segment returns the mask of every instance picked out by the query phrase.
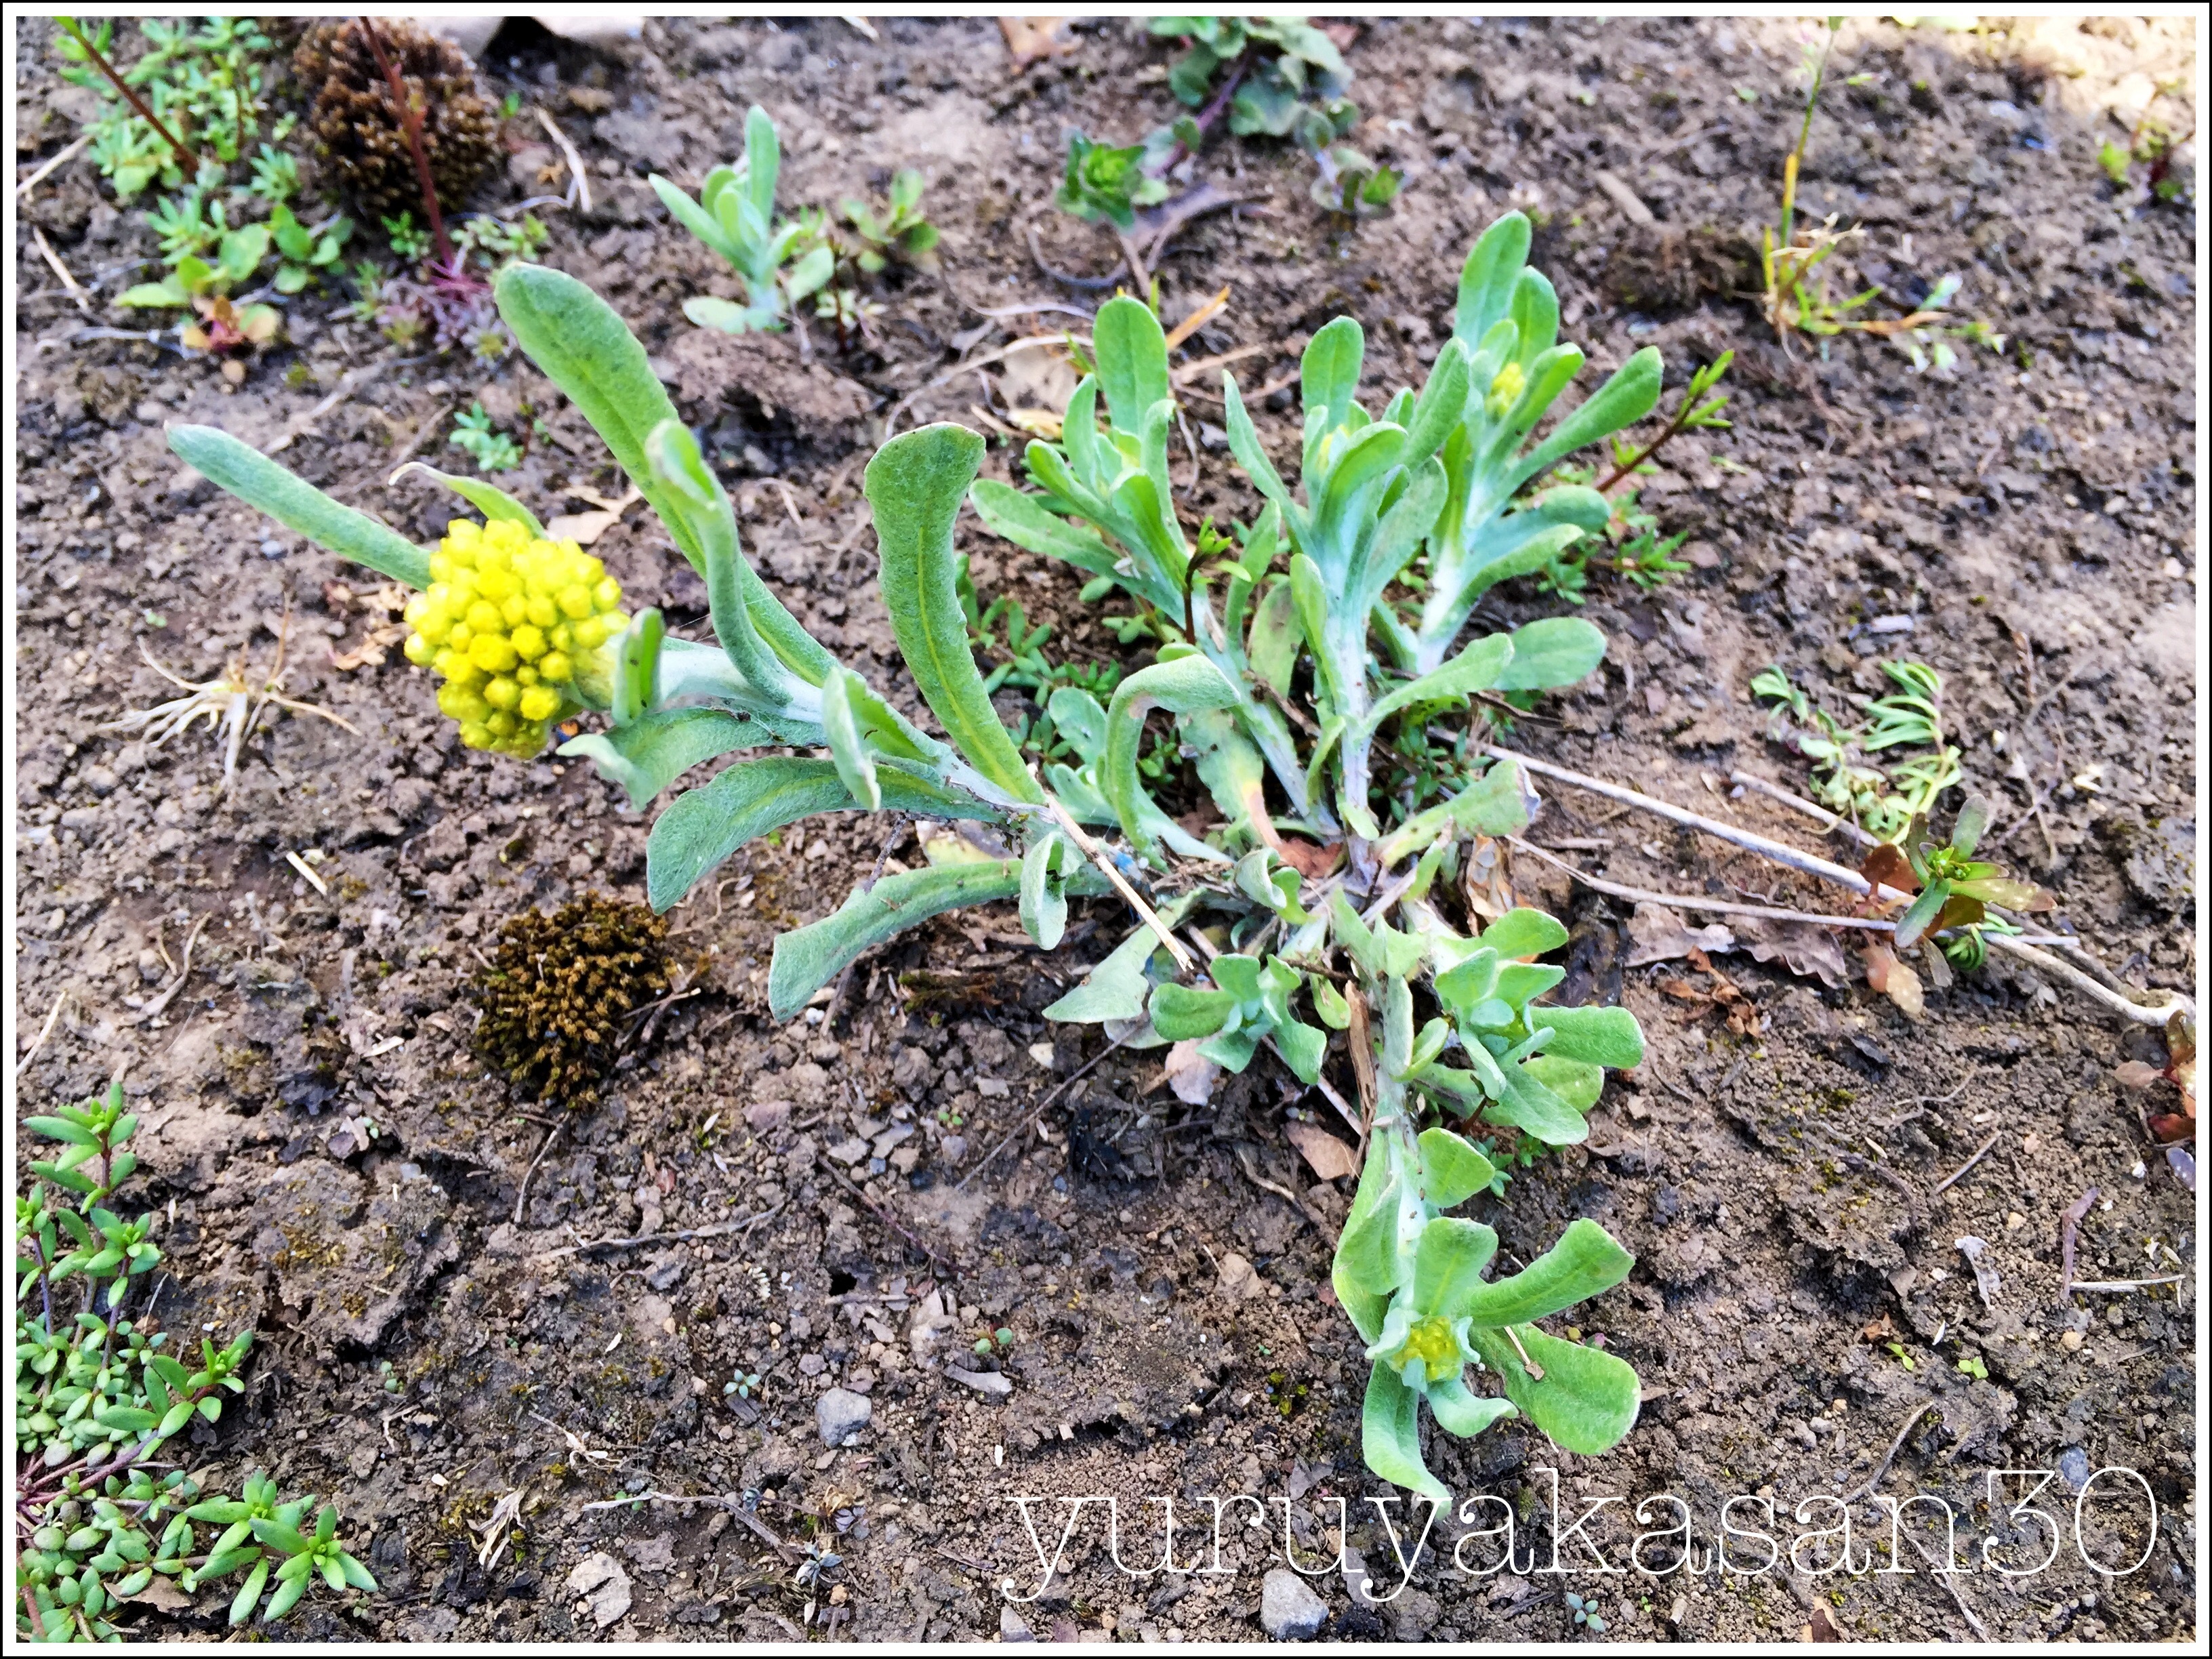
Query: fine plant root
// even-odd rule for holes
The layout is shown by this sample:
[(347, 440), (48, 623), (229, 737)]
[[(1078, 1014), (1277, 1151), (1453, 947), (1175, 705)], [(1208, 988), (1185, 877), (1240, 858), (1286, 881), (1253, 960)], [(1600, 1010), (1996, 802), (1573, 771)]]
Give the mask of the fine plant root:
[(140, 641), (140, 655), (156, 673), (184, 690), (186, 695), (145, 709), (129, 710), (97, 730), (143, 734), (148, 748), (158, 748), (204, 719), (224, 742), (222, 788), (226, 793), (233, 786), (243, 744), (258, 726), (270, 704), (325, 719), (357, 737), (361, 732), (345, 719), (325, 708), (282, 695), (289, 623), (288, 614), (270, 669), (257, 689), (249, 676), (244, 654), (232, 659), (221, 677), (204, 682), (189, 681), (162, 665)]
[[(1729, 823), (1698, 814), (1627, 787), (1530, 757), (1493, 743), (1485, 751), (1498, 758), (1513, 761), (1538, 774), (1706, 834), (1785, 867), (1832, 882), (1862, 896), (1899, 903), (1911, 902), (1911, 895), (1887, 885), (1872, 883), (1855, 871)], [(2069, 985), (2090, 1000), (2130, 1022), (2163, 1029), (2176, 1014), (2193, 1021), (2197, 1013), (2192, 1000), (2170, 990), (2160, 1006), (2147, 1006), (2114, 990), (2081, 969), (2020, 939), (1992, 932), (1983, 935), (1985, 945)], [(1638, 893), (1635, 896), (1708, 910), (1719, 908), (1704, 901)], [(1784, 912), (1788, 918), (1838, 926), (1842, 919)], [(1599, 884), (1565, 866), (1581, 879)]]

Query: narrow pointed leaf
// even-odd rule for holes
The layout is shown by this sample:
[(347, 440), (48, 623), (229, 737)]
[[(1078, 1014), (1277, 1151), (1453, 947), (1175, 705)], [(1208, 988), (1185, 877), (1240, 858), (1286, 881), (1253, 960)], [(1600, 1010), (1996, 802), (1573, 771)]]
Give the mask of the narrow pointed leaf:
[(383, 524), (340, 503), (228, 433), (207, 426), (180, 425), (169, 428), (168, 446), (186, 463), (220, 488), (333, 553), (419, 590), (429, 586), (429, 555)]
[[(684, 793), (654, 822), (647, 843), (647, 896), (656, 910), (665, 911), (747, 841), (817, 812), (860, 810), (830, 761), (775, 757), (739, 763), (726, 769), (705, 786)], [(936, 788), (894, 766), (885, 765), (878, 773), (884, 807), (932, 817), (994, 818), (993, 810), (959, 792)]]
[[(778, 937), (773, 950), (769, 981), (770, 1015), (780, 1022), (795, 1015), (811, 996), (867, 950), (894, 935), (947, 910), (1017, 897), (1020, 884), (1020, 861), (1010, 859), (973, 865), (945, 866), (886, 876), (866, 890), (856, 890), (832, 915)], [(1086, 866), (1069, 875), (1069, 891), (1096, 894), (1109, 890), (1109, 884)]]
[(754, 723), (719, 709), (690, 708), (655, 711), (605, 733), (586, 733), (562, 743), (556, 752), (564, 757), (589, 759), (602, 775), (624, 787), (633, 808), (642, 809), (675, 779), (690, 768), (722, 754), (769, 742), (771, 736)]
[[(706, 576), (703, 549), (672, 501), (673, 491), (653, 477), (646, 452), (646, 439), (661, 422), (677, 420), (677, 412), (647, 362), (644, 349), (617, 313), (581, 282), (545, 267), (519, 262), (502, 268), (492, 284), (498, 309), (526, 355), (580, 410), (662, 521), (695, 570)], [(810, 684), (818, 684), (834, 660), (738, 558), (741, 587), (755, 626), (784, 663)]]
[(484, 514), (488, 521), (511, 521), (520, 525), (534, 538), (542, 538), (546, 534), (543, 526), (526, 505), (507, 492), (482, 479), (445, 472), (420, 461), (412, 461), (400, 467), (387, 481), (387, 486), (410, 473), (418, 472), (461, 496)]

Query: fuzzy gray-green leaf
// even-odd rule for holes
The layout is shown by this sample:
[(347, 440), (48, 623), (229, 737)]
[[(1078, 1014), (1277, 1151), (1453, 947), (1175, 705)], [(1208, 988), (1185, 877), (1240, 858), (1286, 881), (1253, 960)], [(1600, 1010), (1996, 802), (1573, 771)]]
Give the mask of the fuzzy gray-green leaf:
[(342, 504), (229, 434), (209, 426), (181, 425), (170, 428), (167, 444), (173, 452), (215, 484), (327, 550), (416, 589), (426, 589), (430, 584), (429, 554), (372, 518)]
[(983, 439), (957, 425), (940, 422), (900, 435), (879, 449), (866, 468), (863, 486), (873, 512), (881, 556), (880, 585), (896, 638), (918, 687), (953, 744), (986, 779), (1018, 801), (1038, 802), (1042, 793), (990, 702), (975, 665), (957, 592), (952, 535), (954, 520), (981, 459)]

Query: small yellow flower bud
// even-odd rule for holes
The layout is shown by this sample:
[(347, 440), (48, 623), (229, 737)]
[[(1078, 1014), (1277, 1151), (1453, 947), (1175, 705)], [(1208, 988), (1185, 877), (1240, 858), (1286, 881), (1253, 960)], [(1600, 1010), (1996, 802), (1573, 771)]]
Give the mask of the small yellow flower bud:
[(1508, 362), (1499, 370), (1492, 380), (1486, 402), (1486, 411), (1492, 419), (1499, 419), (1510, 411), (1520, 398), (1526, 383), (1525, 373), (1518, 363)]
[(517, 659), (513, 646), (502, 634), (483, 633), (471, 639), (469, 648), (469, 657), (478, 667), (489, 672), (500, 672), (514, 667)]
[(518, 711), (525, 720), (538, 723), (549, 722), (560, 712), (562, 700), (558, 693), (549, 687), (541, 684), (527, 688), (520, 693)]

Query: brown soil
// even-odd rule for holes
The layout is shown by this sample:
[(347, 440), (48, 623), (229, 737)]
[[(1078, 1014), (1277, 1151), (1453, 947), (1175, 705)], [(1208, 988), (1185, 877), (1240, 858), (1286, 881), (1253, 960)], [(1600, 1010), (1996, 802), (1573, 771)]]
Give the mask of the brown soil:
[[(1008, 915), (940, 922), (857, 975), (836, 1028), (770, 1025), (762, 988), (777, 929), (823, 913), (876, 861), (880, 827), (822, 819), (754, 846), (672, 917), (679, 968), (702, 994), (672, 1006), (607, 1081), (601, 1104), (565, 1123), (524, 1114), (471, 1057), (465, 983), (519, 908), (590, 890), (641, 896), (645, 823), (586, 768), (479, 757), (398, 656), (381, 668), (331, 665), (380, 616), (321, 555), (180, 472), (162, 422), (212, 421), (264, 446), (356, 374), (284, 459), (426, 539), (447, 507), (384, 479), (402, 452), (433, 456), (484, 378), (453, 359), (399, 361), (332, 302), (290, 307), (291, 343), (234, 391), (150, 346), (70, 342), (82, 322), (29, 239), (88, 278), (153, 251), (136, 213), (118, 214), (80, 158), (38, 189), (18, 234), (17, 1029), (62, 1016), (19, 1084), (22, 1111), (120, 1075), (143, 1112), (148, 1191), (176, 1283), (161, 1316), (261, 1331), (250, 1391), (189, 1454), (217, 1480), (273, 1468), (289, 1489), (335, 1492), (382, 1594), (342, 1612), (319, 1593), (289, 1622), (302, 1638), (987, 1638), (1001, 1626), (1001, 1579), (1037, 1576), (1015, 1494), (1297, 1496), (1352, 1501), (1353, 1545), (1378, 1574), (1389, 1558), (1356, 1443), (1363, 1363), (1346, 1322), (1319, 1300), (1343, 1186), (1313, 1182), (1283, 1137), (1294, 1086), (1262, 1066), (1194, 1112), (1155, 1089), (1158, 1060), (1116, 1055), (982, 1166), (1096, 1031), (1048, 1027), (1036, 1014), (1118, 936), (1107, 905), (1068, 954), (1040, 959)], [(1812, 844), (1814, 830), (1724, 789), (1732, 766), (1797, 782), (1800, 763), (1772, 747), (1749, 675), (1779, 660), (1835, 710), (1881, 689), (1877, 653), (1909, 651), (1944, 674), (1970, 783), (2002, 803), (2003, 851), (2063, 896), (2059, 924), (2138, 987), (2188, 987), (2195, 975), (2194, 210), (2114, 191), (2094, 161), (2140, 87), (2183, 74), (2195, 37), (2184, 21), (1974, 36), (1853, 24), (1806, 164), (1803, 202), (1868, 228), (1845, 258), (1906, 300), (1950, 270), (1960, 301), (2008, 337), (1930, 376), (1891, 345), (1781, 346), (1736, 295), (1759, 224), (1771, 216), (1800, 48), (1783, 22), (1379, 23), (1352, 47), (1361, 138), (1407, 173), (1392, 215), (1356, 230), (1308, 201), (1307, 164), (1261, 143), (1218, 141), (1208, 173), (1251, 204), (1199, 220), (1158, 262), (1170, 318), (1229, 285), (1192, 355), (1263, 344), (1243, 384), (1286, 373), (1306, 334), (1348, 310), (1367, 330), (1376, 396), (1419, 374), (1447, 333), (1458, 264), (1498, 212), (1540, 216), (1537, 259), (1594, 362), (1583, 385), (1645, 343), (1665, 350), (1670, 383), (1736, 349), (1731, 431), (1683, 442), (1644, 495), (1695, 568), (1654, 597), (1601, 585), (1586, 611), (1613, 641), (1601, 684), (1555, 701), (1516, 739), (1563, 762)], [(1493, 1211), (1521, 1260), (1590, 1215), (1639, 1257), (1632, 1279), (1581, 1312), (1646, 1389), (1642, 1420), (1603, 1460), (1556, 1452), (1509, 1422), (1473, 1443), (1437, 1437), (1430, 1456), (1462, 1493), (1492, 1493), (1540, 1536), (1552, 1502), (1674, 1492), (1694, 1506), (1702, 1548), (1725, 1498), (1770, 1492), (1782, 1511), (1873, 1476), (1902, 1427), (1884, 1490), (1949, 1498), (1970, 1540), (1992, 1527), (1984, 1472), (2063, 1470), (2044, 1505), (2063, 1516), (2081, 1473), (2139, 1471), (2160, 1510), (2148, 1540), (2137, 1501), (2089, 1508), (2088, 1547), (2141, 1571), (2106, 1578), (2069, 1547), (2045, 1576), (1466, 1578), (1439, 1529), (1411, 1589), (1378, 1609), (1316, 1579), (1330, 1634), (1556, 1640), (1572, 1632), (1562, 1593), (1596, 1594), (1613, 1634), (1633, 1639), (1789, 1639), (1814, 1615), (1856, 1637), (2168, 1639), (2192, 1626), (2194, 1307), (2157, 1295), (2059, 1295), (2059, 1212), (2093, 1184), (2077, 1271), (2124, 1279), (2195, 1259), (2192, 1200), (2151, 1145), (2114, 1068), (2160, 1048), (2030, 975), (1990, 969), (1932, 994), (1912, 1024), (1861, 985), (1797, 979), (1780, 962), (1624, 968), (1626, 906), (1548, 890), (1576, 930), (1576, 985), (1639, 1015), (1651, 1054), (1607, 1091), (1589, 1144), (1521, 1173)], [(612, 55), (510, 29), (490, 78), (544, 102), (590, 158), (590, 215), (550, 213), (552, 262), (592, 282), (645, 340), (720, 460), (763, 572), (822, 639), (910, 702), (860, 524), (858, 471), (889, 410), (974, 422), (974, 374), (937, 383), (957, 342), (1073, 323), (1059, 271), (1102, 271), (1109, 239), (1048, 205), (1065, 128), (1129, 138), (1169, 114), (1164, 55), (1120, 22), (1083, 26), (1078, 52), (1012, 75), (990, 21), (652, 25)], [(667, 221), (644, 181), (716, 161), (757, 99), (781, 127), (785, 202), (817, 203), (927, 176), (944, 270), (893, 284), (878, 343), (727, 341), (692, 331), (678, 309), (726, 274)], [(1271, 1550), (1228, 1547), (1222, 1577), (1122, 1577), (1088, 1523), (1058, 1584), (1021, 1615), (1041, 1635), (1250, 1639)], [(233, 790), (203, 737), (150, 751), (96, 729), (166, 691), (138, 648), (197, 678), (241, 650), (265, 664), (289, 625), (289, 691), (344, 718), (282, 718), (246, 744)], [(1825, 910), (1834, 896), (1746, 858), (1552, 791), (1537, 830), (1618, 882), (1752, 892)], [(521, 437), (543, 416), (516, 491), (614, 483), (594, 440), (523, 363), (489, 375), (483, 401)], [(1066, 571), (966, 531), (985, 596), (1059, 620), (1058, 647), (1115, 650)], [(704, 597), (641, 510), (598, 548), (637, 599), (694, 624)], [(81, 97), (50, 76), (43, 24), (21, 33), (23, 161), (70, 137)], [(842, 1595), (793, 1586), (795, 1545), (861, 1505)], [(1253, 507), (1194, 390), (1198, 512)], [(1004, 1401), (921, 1362), (1014, 1331)], [(628, 1577), (627, 1613), (599, 1632), (571, 1571), (606, 1551)], [(869, 1395), (873, 1420), (852, 1446), (825, 1450), (814, 1403), (832, 1383)], [(543, 192), (542, 130), (510, 129), (519, 146), (499, 201)], [(580, 1253), (580, 1244), (766, 1217), (750, 1232)], [(473, 1523), (524, 1492), (520, 1532), (481, 1567)], [(213, 1636), (224, 1598), (149, 1615), (147, 1633)], [(204, 922), (184, 992), (158, 1016), (162, 964)], [(738, 1497), (715, 1506), (588, 1509), (622, 1492)], [(1954, 1239), (1975, 1236), (2002, 1281), (1984, 1305)], [(1620, 1508), (1589, 1529), (1618, 1561), (1632, 1536)], [(1733, 1026), (1711, 1001), (1723, 974), (1749, 1000)], [(762, 1405), (725, 1399), (732, 1373), (766, 1378)], [(284, 857), (319, 848), (326, 895)], [(1530, 591), (1493, 602), (1504, 620), (1548, 603)]]

